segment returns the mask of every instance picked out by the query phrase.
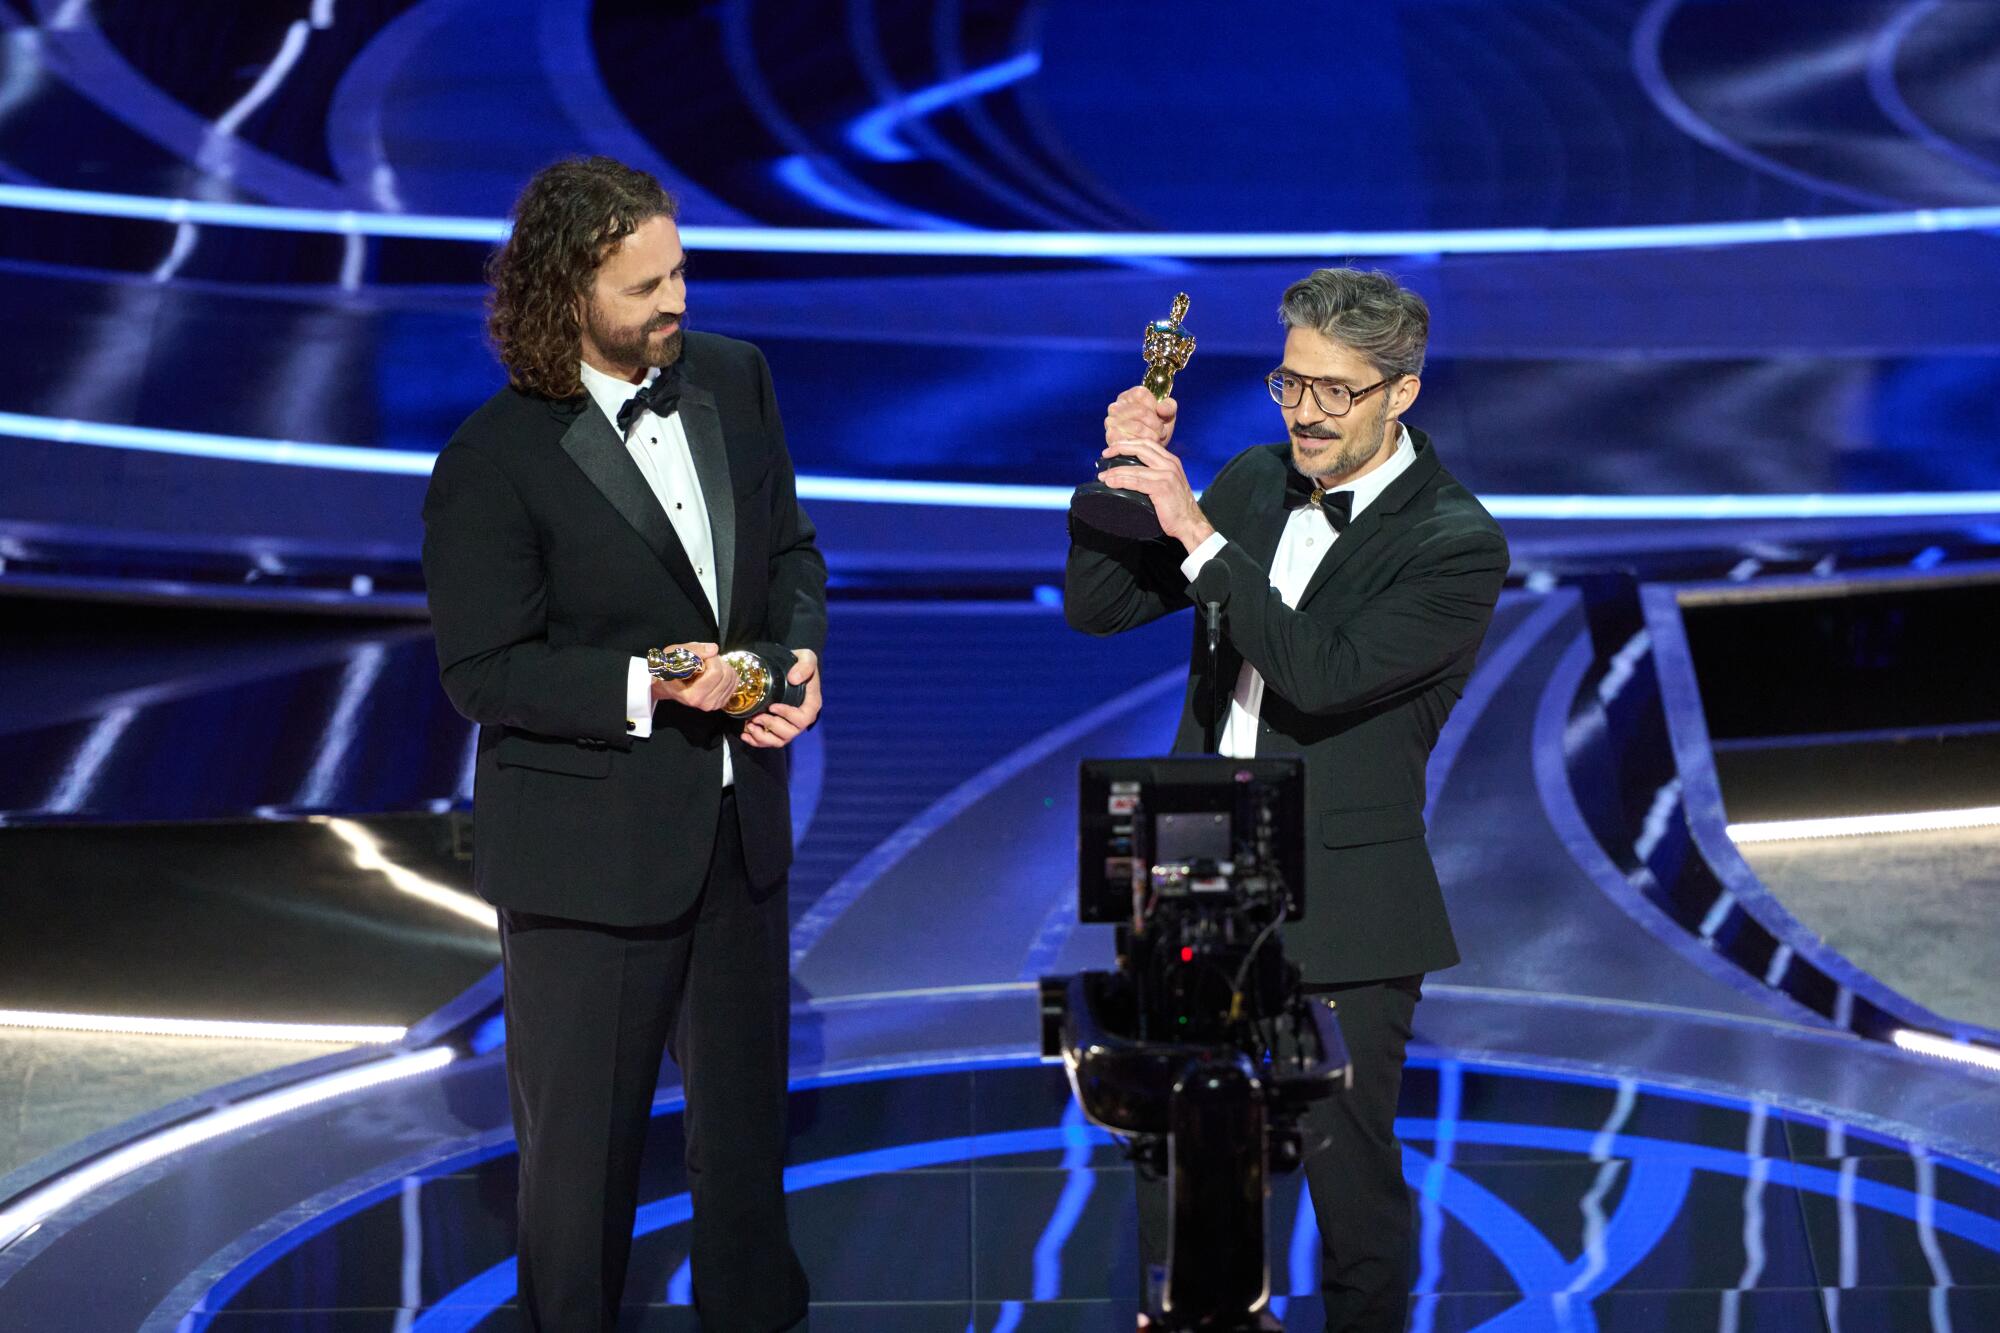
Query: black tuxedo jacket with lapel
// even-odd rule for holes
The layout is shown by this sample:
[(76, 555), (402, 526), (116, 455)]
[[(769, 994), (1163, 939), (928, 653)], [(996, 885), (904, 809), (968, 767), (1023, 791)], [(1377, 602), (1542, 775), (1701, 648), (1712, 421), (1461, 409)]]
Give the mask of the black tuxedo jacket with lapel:
[(714, 641), (729, 649), (752, 646), (785, 668), (792, 649), (824, 647), (826, 568), (802, 509), (766, 362), (754, 345), (710, 334), (688, 332), (679, 410), (711, 519), (720, 617), (712, 611), (675, 531), (614, 426), (588, 396), (557, 402), (505, 388), (467, 419), (438, 458), (425, 502), (424, 564), (444, 688), (459, 711), (480, 725), (475, 784), (477, 889), (498, 907), (616, 925), (660, 923), (676, 918), (696, 901), (708, 867), (719, 813), (723, 746), (730, 747), (748, 871), (759, 890), (781, 883), (792, 856), (787, 751), (744, 746), (736, 721), (668, 703), (657, 706), (651, 738), (632, 740), (625, 718), (629, 659), (671, 642)]
[[(1309, 581), (1296, 609), (1287, 608), (1268, 576), (1287, 517), (1282, 497), (1289, 445), (1255, 446), (1230, 461), (1201, 498), (1202, 511), (1228, 541), (1216, 557), (1228, 572), (1219, 667), (1222, 718), (1213, 718), (1205, 632), (1199, 622), (1176, 753), (1200, 753), (1211, 719), (1219, 738), (1240, 668), (1247, 660), (1265, 679), (1257, 754), (1304, 754), (1308, 781), (1308, 904), (1305, 919), (1284, 928), (1287, 950), (1310, 983), (1361, 981), (1434, 971), (1459, 960), (1424, 833), (1425, 768), (1432, 747), (1467, 678), (1510, 562), (1504, 536), (1476, 498), (1441, 467), (1426, 435), (1411, 428), (1415, 460), (1340, 536)], [(1192, 603), (1178, 542), (1122, 542), (1074, 524), (1065, 587), (1069, 623), (1099, 635), (1122, 631)]]

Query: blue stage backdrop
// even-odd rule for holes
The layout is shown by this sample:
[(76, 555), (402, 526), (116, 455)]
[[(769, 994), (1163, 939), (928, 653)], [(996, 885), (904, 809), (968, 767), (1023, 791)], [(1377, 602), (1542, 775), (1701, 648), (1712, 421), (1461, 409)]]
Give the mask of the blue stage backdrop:
[(864, 0), (660, 5), (636, 0), (295, 0), (227, 14), (198, 4), (55, 4), (0, 6), (0, 519), (84, 533), (409, 551), (426, 458), (502, 379), (483, 342), (480, 267), (523, 180), (558, 155), (602, 151), (653, 170), (679, 194), (693, 256), (691, 323), (755, 340), (770, 354), (801, 472), (817, 477), (1066, 486), (1088, 474), (1104, 402), (1139, 376), (1138, 329), (1185, 289), (1201, 350), (1182, 379), (1183, 445), (1197, 479), (1279, 426), (1258, 382), (1281, 347), (1274, 306), (1286, 282), (1323, 262), (1385, 266), (1431, 300), (1433, 354), (1413, 420), (1431, 430), (1457, 473), (1491, 496), (1948, 491), (2000, 489), (2000, 133), (1982, 108), (2000, 63), (2000, 7), (1961, 3), (1723, 4), (1644, 0), (1216, 6), (1191, 0)]

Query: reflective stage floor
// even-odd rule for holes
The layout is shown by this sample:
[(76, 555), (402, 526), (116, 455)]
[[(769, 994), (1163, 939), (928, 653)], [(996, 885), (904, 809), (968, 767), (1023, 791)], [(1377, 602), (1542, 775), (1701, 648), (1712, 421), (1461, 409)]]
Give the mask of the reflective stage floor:
[[(1790, 1114), (1760, 1102), (1427, 1056), (1411, 1067), (1399, 1126), (1421, 1218), (1414, 1329), (1771, 1330), (1993, 1328), (2000, 1317), (2000, 1178), (1832, 1119)], [(1122, 1151), (1079, 1119), (1059, 1069), (1024, 1063), (921, 1070), (801, 1089), (794, 1098), (793, 1224), (815, 1290), (814, 1330), (1063, 1330), (1131, 1326), (1132, 1186)], [(269, 1246), (218, 1282), (193, 1320), (212, 1329), (512, 1329), (512, 1158), (505, 1152), (475, 1152), (390, 1181)], [(692, 1330), (680, 1124), (670, 1100), (656, 1118), (627, 1298), (632, 1328)], [(1318, 1329), (1316, 1233), (1296, 1175), (1279, 1180), (1271, 1201), (1273, 1303), (1293, 1329)]]
[[(1427, 981), (1400, 1123), (1421, 1218), (1415, 1330), (1983, 1331), (2000, 1322), (2000, 1076), (1887, 1041), (1894, 1027), (1992, 1045), (1988, 1033), (1929, 1014), (1813, 940), (1717, 852), (1696, 752), (1664, 750), (1684, 666), (1662, 621), (1651, 639), (1606, 631), (1585, 588), (1510, 589), (1429, 768), (1428, 832), (1467, 962)], [(797, 759), (799, 859), (794, 871), (793, 1218), (814, 1289), (813, 1329), (993, 1333), (1130, 1328), (1136, 1289), (1129, 1167), (1070, 1107), (1060, 1068), (1040, 1063), (1035, 978), (1108, 964), (1107, 931), (1074, 920), (1075, 766), (1081, 757), (1163, 752), (1187, 647), (1179, 621), (1101, 644), (1071, 633), (1046, 605), (886, 601), (835, 606), (853, 677), (880, 687), (830, 712)], [(512, 1157), (497, 979), (489, 973), (385, 1047), (360, 1047), (265, 1072), (142, 1114), (0, 1177), (0, 1330), (498, 1330), (512, 1328)], [(436, 770), (435, 798), (451, 807), (465, 732), (433, 707), (428, 664), (397, 645), (356, 671), (346, 642), (300, 693), (355, 723), (341, 763), (302, 753), (298, 769), (239, 784), (311, 862), (333, 864), (335, 825), (281, 822), (313, 807), (312, 773), (350, 809), (369, 807), (368, 774)], [(631, 1328), (693, 1329), (676, 1073), (664, 1068), (629, 1292)], [(1312, 1220), (1292, 1176), (1270, 1198), (1272, 1298), (1292, 1329), (1318, 1328)], [(168, 710), (205, 707), (196, 691), (136, 702), (123, 753), (137, 765), (172, 753)], [(378, 819), (384, 853), (462, 887), (463, 862), (414, 827), (392, 839)], [(31, 730), (50, 776), (79, 790), (78, 811), (117, 791)], [(17, 814), (36, 849), (88, 829), (47, 802)], [(1630, 828), (1602, 808), (1606, 786), (1625, 790)], [(952, 690), (917, 688), (934, 671), (949, 671)]]

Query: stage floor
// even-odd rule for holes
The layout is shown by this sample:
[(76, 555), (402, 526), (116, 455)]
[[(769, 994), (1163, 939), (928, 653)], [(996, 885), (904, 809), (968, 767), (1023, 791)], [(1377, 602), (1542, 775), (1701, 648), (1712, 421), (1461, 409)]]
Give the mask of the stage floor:
[[(1421, 1221), (1414, 1329), (1774, 1330), (1992, 1328), (2000, 1315), (2000, 1179), (1833, 1119), (1787, 1113), (1762, 1102), (1428, 1055), (1412, 1062), (1399, 1127)], [(941, 1067), (803, 1087), (793, 1097), (792, 1219), (814, 1288), (813, 1329), (919, 1333), (1130, 1328), (1134, 1274), (1132, 1185), (1122, 1151), (1079, 1118), (1059, 1068), (1027, 1062), (970, 1068)], [(512, 1159), (482, 1152), (381, 1183), (329, 1224), (268, 1249), (206, 1297), (195, 1319), (212, 1329), (512, 1330)], [(664, 1101), (655, 1120), (627, 1298), (633, 1329), (691, 1330), (686, 1189), (676, 1102)], [(1319, 1329), (1314, 1221), (1295, 1174), (1277, 1181), (1270, 1204), (1273, 1303), (1292, 1329)]]
[[(2000, 1324), (2000, 1079), (1876, 1041), (1815, 1013), (1638, 894), (1584, 821), (1564, 759), (1573, 700), (1616, 690), (1586, 681), (1592, 652), (1583, 598), (1561, 587), (1510, 591), (1430, 767), (1429, 832), (1467, 962), (1428, 981), (1400, 1122), (1422, 1222), (1415, 1328), (1426, 1330), (1969, 1330)], [(860, 693), (801, 750), (794, 878), (793, 1207), (799, 1246), (814, 1284), (814, 1329), (995, 1333), (1128, 1327), (1136, 1291), (1129, 1167), (1071, 1108), (1060, 1068), (1039, 1061), (1035, 978), (1108, 964), (1107, 931), (1074, 922), (1072, 783), (1080, 757), (1164, 751), (1186, 640), (1178, 622), (1099, 645), (1067, 632), (1049, 607), (844, 602), (837, 618), (858, 647), (849, 669), (910, 706), (900, 725)], [(490, 975), (383, 1054), (360, 1049), (211, 1090), (59, 1151), (0, 1181), (0, 1197), (40, 1210), (37, 1227), (0, 1244), (0, 1328), (365, 1330), (511, 1329), (513, 1166), (497, 981)], [(664, 1068), (628, 1299), (632, 1328), (692, 1329), (677, 1075)], [(1317, 1328), (1312, 1220), (1295, 1177), (1277, 1180), (1269, 1208), (1273, 1303), (1296, 1329)], [(901, 687), (932, 668), (960, 683), (943, 694)], [(989, 671), (1025, 653), (1052, 665), (1038, 674)]]

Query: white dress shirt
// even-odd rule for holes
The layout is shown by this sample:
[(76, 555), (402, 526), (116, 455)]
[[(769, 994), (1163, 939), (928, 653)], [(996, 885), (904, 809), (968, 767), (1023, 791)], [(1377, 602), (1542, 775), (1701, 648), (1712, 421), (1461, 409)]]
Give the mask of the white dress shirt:
[[(639, 412), (624, 443), (672, 525), (691, 563), (712, 611), (719, 618), (713, 539), (708, 510), (679, 411), (662, 419), (649, 408)], [(617, 416), (625, 404), (660, 373), (654, 368), (639, 385), (606, 374), (580, 362), (583, 386), (616, 429)], [(626, 696), (628, 729), (635, 739), (651, 738), (653, 723), (652, 681), (643, 657), (630, 659)], [(733, 766), (726, 743), (723, 750), (722, 786), (733, 785)]]
[[(1294, 609), (1310, 579), (1339, 536), (1322, 513), (1307, 505), (1290, 512), (1273, 560), (1269, 578), (1287, 607)], [(1265, 683), (1261, 674), (1245, 660), (1232, 694), (1229, 714), (1219, 741), (1219, 752), (1226, 757), (1255, 758)], [(1349, 486), (1338, 488), (1353, 493), (1350, 524), (1414, 462), (1414, 449), (1407, 428), (1399, 426), (1399, 437), (1390, 456), (1384, 463)], [(1227, 543), (1219, 531), (1200, 544), (1182, 563), (1183, 573), (1191, 584), (1202, 567)]]

